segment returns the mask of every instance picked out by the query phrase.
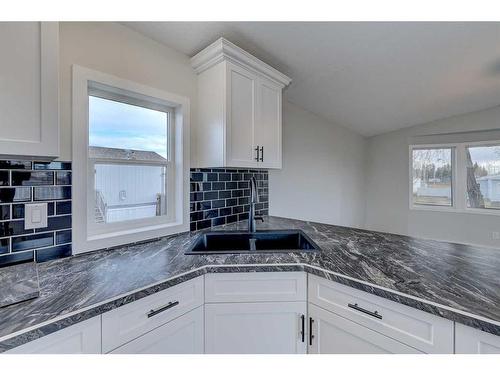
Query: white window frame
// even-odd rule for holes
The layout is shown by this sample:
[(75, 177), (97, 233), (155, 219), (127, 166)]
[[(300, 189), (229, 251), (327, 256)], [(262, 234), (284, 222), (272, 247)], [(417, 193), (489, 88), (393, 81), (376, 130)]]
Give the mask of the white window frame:
[[(500, 210), (491, 209), (473, 208), (467, 207), (466, 164), (466, 147), (500, 145), (500, 140), (495, 141), (481, 141), (454, 143), (424, 144), (413, 144), (409, 146), (409, 182), (408, 186), (409, 192), (409, 206), (410, 210), (421, 211), (430, 211), (487, 215), (500, 215)], [(424, 149), (434, 149), (445, 148), (452, 148), (452, 206), (424, 205), (414, 204), (412, 188), (413, 180), (413, 150)]]
[[(188, 98), (73, 64), (73, 97), (72, 106), (73, 138), (73, 211), (79, 215), (73, 215), (73, 250), (75, 254), (164, 236), (189, 231), (189, 167), (190, 163), (189, 140), (190, 130), (189, 107), (190, 103)], [(94, 223), (94, 161), (90, 159), (88, 154), (89, 138), (89, 114), (88, 95), (94, 95), (95, 90), (104, 91), (111, 97), (122, 98), (121, 102), (133, 102), (148, 107), (159, 107), (169, 111), (169, 131), (168, 160), (167, 190), (173, 194), (167, 193), (167, 215), (143, 219), (123, 221), (114, 223), (98, 224)], [(120, 162), (115, 160), (109, 160), (110, 164)], [(127, 160), (126, 164), (134, 163)]]

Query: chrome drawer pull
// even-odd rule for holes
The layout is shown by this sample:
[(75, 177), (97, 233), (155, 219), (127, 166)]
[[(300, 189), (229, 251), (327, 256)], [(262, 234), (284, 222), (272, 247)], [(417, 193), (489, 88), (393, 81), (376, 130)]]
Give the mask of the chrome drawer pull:
[(176, 302), (170, 302), (166, 305), (157, 309), (152, 309), (147, 315), (148, 318), (150, 318), (162, 312), (174, 307), (175, 306), (179, 304), (179, 301), (174, 301)]
[(364, 313), (374, 317), (378, 319), (382, 319), (382, 315), (379, 314), (377, 310), (373, 312), (358, 306), (358, 304), (356, 303), (354, 304), (348, 303), (348, 307), (353, 309)]

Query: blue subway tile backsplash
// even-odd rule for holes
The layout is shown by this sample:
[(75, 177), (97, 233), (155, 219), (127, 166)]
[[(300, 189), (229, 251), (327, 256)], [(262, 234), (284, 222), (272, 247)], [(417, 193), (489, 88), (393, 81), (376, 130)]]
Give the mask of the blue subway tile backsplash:
[[(0, 160), (0, 267), (27, 261), (41, 262), (71, 255), (72, 251), (72, 238), (71, 231), (72, 227), (71, 206), (72, 191), (71, 186), (71, 162), (50, 162), (32, 161)], [(46, 202), (48, 211), (48, 227), (35, 229), (24, 229), (24, 220), (25, 204), (35, 201)]]
[(192, 231), (203, 229), (247, 219), (250, 206), (249, 198), (250, 194), (249, 181), (252, 176), (256, 178), (260, 202), (256, 206), (256, 215), (268, 215), (269, 203), (268, 170), (226, 169), (215, 168), (213, 169), (191, 169), (190, 200), (190, 227)]

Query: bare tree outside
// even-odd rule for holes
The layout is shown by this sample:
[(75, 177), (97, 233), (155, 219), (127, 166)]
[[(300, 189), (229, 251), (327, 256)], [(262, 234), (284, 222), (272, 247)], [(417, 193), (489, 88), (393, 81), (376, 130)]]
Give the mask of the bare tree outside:
[(413, 192), (413, 204), (424, 205), (452, 206), (452, 148), (433, 148), (431, 149), (414, 149), (412, 154)]
[(467, 204), (469, 208), (492, 209), (500, 209), (500, 146), (491, 146), (474, 146), (466, 147), (467, 196)]

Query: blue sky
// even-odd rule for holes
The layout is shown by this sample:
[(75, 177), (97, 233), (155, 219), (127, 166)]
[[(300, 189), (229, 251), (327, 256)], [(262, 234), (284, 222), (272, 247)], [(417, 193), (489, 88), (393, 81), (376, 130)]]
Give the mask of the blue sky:
[(163, 112), (91, 96), (89, 96), (89, 145), (95, 146), (130, 149), (149, 151), (154, 151), (167, 159), (167, 114)]

